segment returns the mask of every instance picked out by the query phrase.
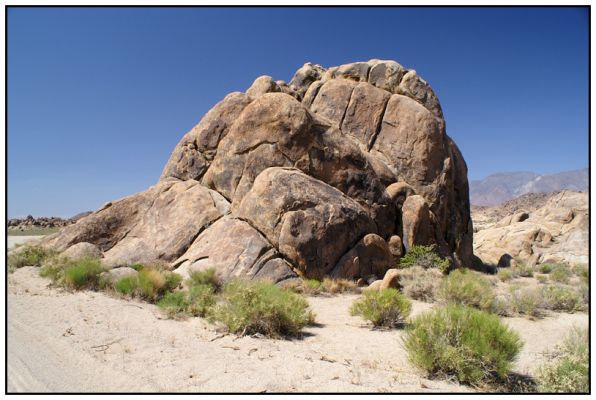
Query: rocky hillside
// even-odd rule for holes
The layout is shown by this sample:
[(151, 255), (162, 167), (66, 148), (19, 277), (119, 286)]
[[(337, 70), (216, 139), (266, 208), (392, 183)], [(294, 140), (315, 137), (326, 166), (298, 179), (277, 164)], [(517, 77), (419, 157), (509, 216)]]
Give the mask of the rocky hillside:
[(565, 190), (549, 194), (527, 194), (497, 207), (473, 207), (472, 217), (474, 222), (474, 253), (486, 263), (497, 265), (500, 261), (502, 265), (512, 258), (518, 258), (527, 263), (532, 264), (548, 262), (588, 263), (589, 259), (588, 225), (589, 221), (588, 210), (588, 193)]
[(90, 212), (87, 212), (78, 214), (71, 218), (65, 219), (57, 217), (40, 217), (36, 218), (29, 214), (26, 218), (12, 218), (7, 221), (7, 226), (9, 231), (14, 230), (25, 231), (38, 228), (57, 228), (66, 226), (74, 223), (79, 219), (90, 214)]
[(44, 239), (43, 245), (62, 251), (85, 242), (100, 249), (106, 264), (117, 267), (133, 263), (160, 260), (183, 275), (192, 270), (215, 266), (222, 279), (240, 276), (253, 279), (266, 278), (278, 282), (300, 276), (319, 278), (325, 276), (351, 278), (380, 276), (415, 244), (436, 244), (438, 251), (455, 265), (472, 265), (472, 237), (466, 164), (458, 148), (447, 134), (440, 103), (430, 86), (417, 73), (393, 61), (370, 60), (328, 68), (308, 63), (299, 69), (288, 84), (262, 75), (243, 93), (231, 93), (211, 109), (195, 127), (183, 137), (173, 152), (158, 183), (145, 191), (108, 204), (58, 233)]
[(475, 180), (470, 182), (470, 198), (471, 204), (481, 206), (495, 206), (524, 194), (529, 193), (548, 193), (565, 189), (580, 191), (588, 191), (589, 172), (586, 167), (585, 169), (569, 171), (553, 174), (545, 174), (541, 175), (531, 172), (514, 172), (493, 174), (482, 180)]

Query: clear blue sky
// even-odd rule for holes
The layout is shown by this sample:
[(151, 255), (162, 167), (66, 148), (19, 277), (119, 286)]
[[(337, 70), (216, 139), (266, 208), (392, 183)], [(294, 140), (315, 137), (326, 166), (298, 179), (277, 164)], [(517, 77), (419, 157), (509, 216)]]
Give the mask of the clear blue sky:
[(588, 166), (588, 12), (587, 8), (391, 8), (387, 9), (289, 8), (273, 9), (139, 8), (13, 8), (8, 10), (8, 215), (67, 216), (94, 209), (109, 201), (143, 190), (156, 182), (175, 144), (217, 102), (231, 91), (245, 91), (260, 74), (289, 81), (296, 69), (308, 61), (328, 66), (374, 58), (393, 59), (415, 70), (433, 86), (441, 101), (449, 133), (460, 147), (469, 166), (469, 179), (480, 179), (494, 172), (524, 170), (545, 173), (582, 168)]

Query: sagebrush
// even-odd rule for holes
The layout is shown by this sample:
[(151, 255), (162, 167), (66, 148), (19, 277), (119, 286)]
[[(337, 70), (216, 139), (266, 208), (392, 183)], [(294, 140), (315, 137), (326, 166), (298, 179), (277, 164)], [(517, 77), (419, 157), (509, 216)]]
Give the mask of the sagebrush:
[(391, 288), (380, 290), (364, 290), (362, 296), (351, 305), (350, 310), (351, 315), (357, 315), (371, 322), (374, 326), (395, 327), (403, 325), (411, 310), (411, 302), (402, 294), (398, 290)]

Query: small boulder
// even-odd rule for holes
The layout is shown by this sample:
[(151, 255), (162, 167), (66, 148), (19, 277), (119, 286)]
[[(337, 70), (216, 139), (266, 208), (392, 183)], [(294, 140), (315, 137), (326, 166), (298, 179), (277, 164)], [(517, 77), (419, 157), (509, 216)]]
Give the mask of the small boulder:
[(281, 92), (280, 88), (276, 82), (269, 76), (261, 76), (256, 79), (251, 86), (246, 92), (246, 94), (252, 97), (258, 97), (266, 93), (275, 92)]
[(401, 237), (397, 236), (398, 235), (394, 235), (389, 238), (388, 243), (389, 250), (392, 255), (394, 259), (398, 259), (403, 255), (403, 251), (402, 247), (403, 245)]
[(383, 282), (382, 280), (376, 280), (370, 284), (366, 290), (380, 290)]
[(72, 259), (78, 259), (87, 257), (96, 258), (101, 258), (102, 254), (101, 250), (95, 245), (91, 243), (85, 242), (80, 242), (70, 247), (62, 253), (62, 255)]
[(138, 273), (136, 270), (130, 267), (121, 267), (119, 268), (115, 268), (105, 272), (100, 275), (100, 278), (108, 279), (112, 284), (114, 284), (121, 279), (125, 277), (135, 277)]

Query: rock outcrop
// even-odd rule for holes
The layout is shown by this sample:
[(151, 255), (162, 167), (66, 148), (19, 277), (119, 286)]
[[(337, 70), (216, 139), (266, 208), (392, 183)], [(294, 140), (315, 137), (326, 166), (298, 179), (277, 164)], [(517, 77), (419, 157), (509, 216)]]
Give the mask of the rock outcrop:
[(92, 243), (101, 250), (107, 264), (117, 268), (136, 262), (164, 261), (181, 274), (215, 265), (219, 277), (266, 278), (276, 282), (300, 276), (319, 278), (326, 276), (369, 279), (382, 276), (414, 244), (435, 244), (439, 252), (458, 266), (472, 266), (472, 236), (466, 164), (458, 148), (447, 135), (440, 103), (429, 85), (412, 70), (408, 70), (394, 61), (371, 60), (329, 68), (308, 64), (299, 69), (288, 84), (266, 76), (258, 77), (245, 93), (231, 93), (208, 112), (196, 127), (186, 134), (175, 148), (157, 184), (144, 192), (113, 202), (45, 240), (44, 245), (63, 251), (80, 242)]
[[(479, 228), (474, 236), (474, 251), (485, 263), (497, 266), (506, 266), (511, 259), (518, 259), (531, 265), (548, 262), (589, 263), (588, 206), (588, 194), (566, 190), (548, 195), (527, 195), (498, 207), (490, 208), (478, 208), (473, 214)], [(512, 213), (506, 216), (506, 212)]]

